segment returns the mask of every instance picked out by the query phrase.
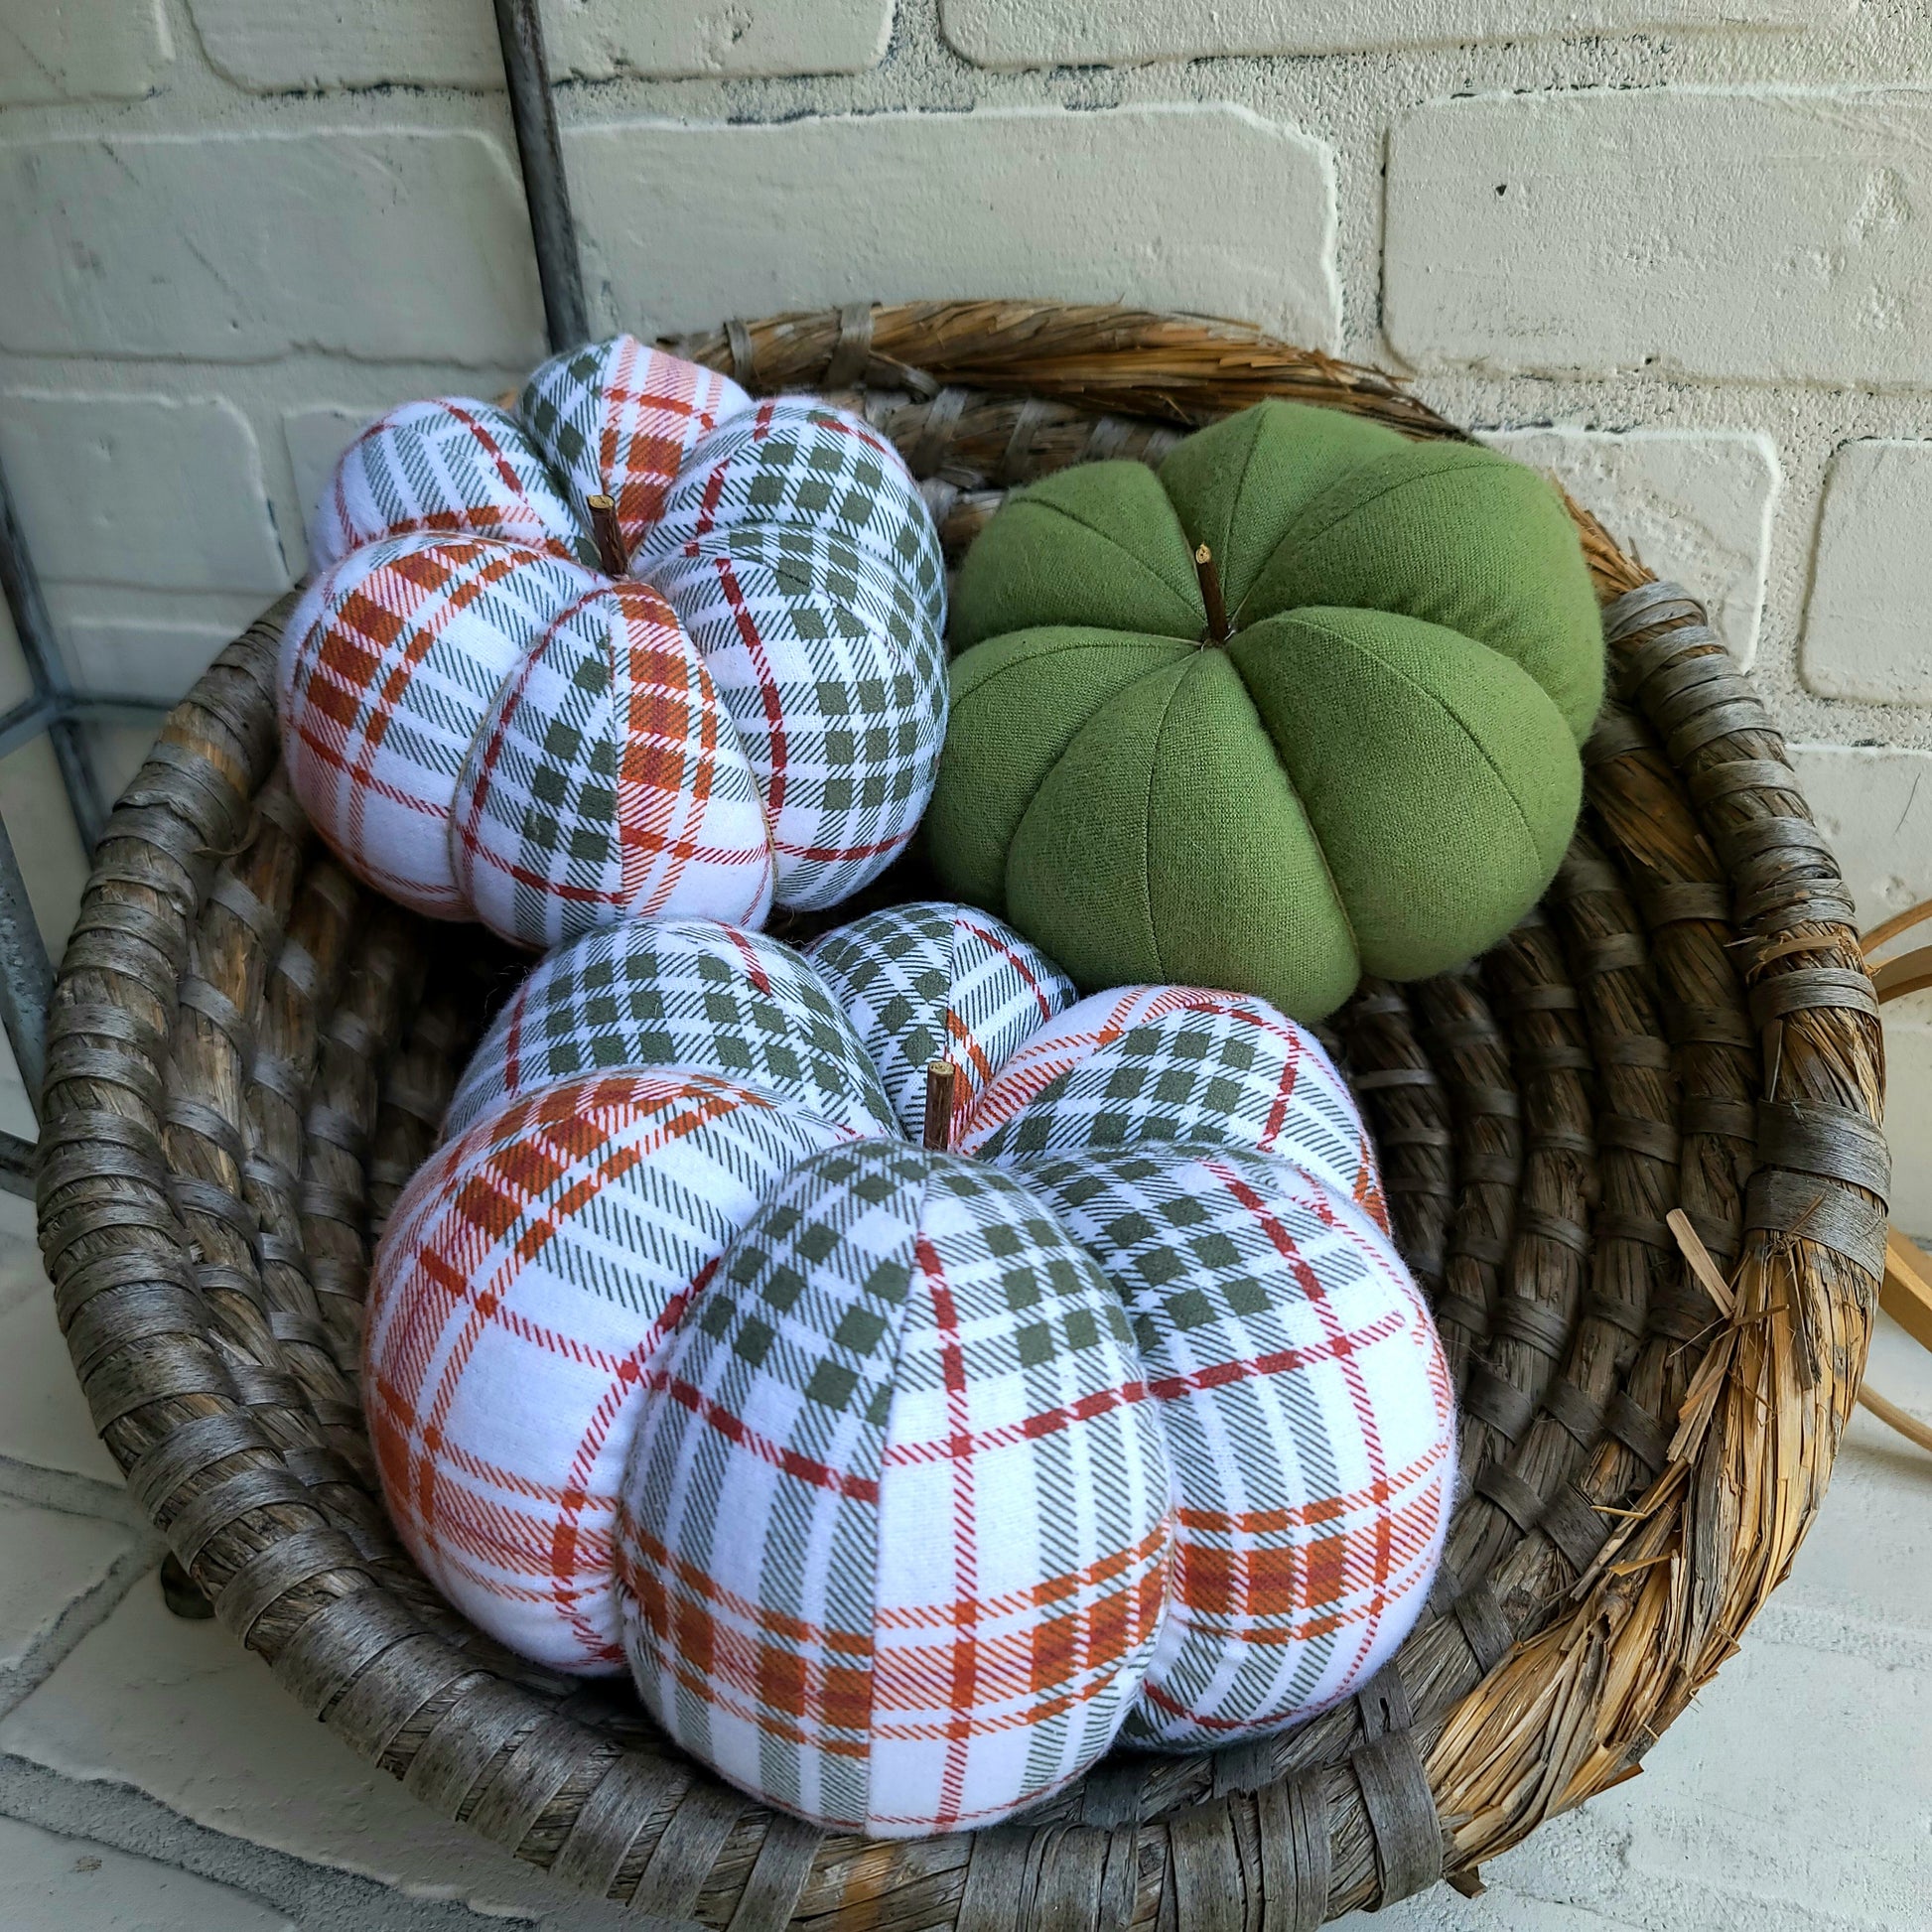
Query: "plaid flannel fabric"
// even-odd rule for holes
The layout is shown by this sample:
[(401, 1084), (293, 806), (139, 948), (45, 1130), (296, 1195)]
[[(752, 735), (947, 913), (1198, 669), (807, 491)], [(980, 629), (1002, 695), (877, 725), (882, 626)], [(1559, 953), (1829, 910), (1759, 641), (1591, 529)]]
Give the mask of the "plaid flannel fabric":
[(597, 586), (591, 574), (556, 556), (491, 540), (409, 536), (362, 545), (313, 582), (285, 628), (278, 666), (278, 704), (284, 755), (295, 791), (313, 822), (349, 869), (366, 883), (412, 909), (443, 918), (464, 918), (472, 908), (453, 872), (450, 820), (460, 772), (505, 678), (561, 612)]
[(505, 682), (465, 763), (455, 802), (456, 872), (476, 911), (492, 929), (527, 946), (546, 947), (617, 918), (697, 915), (756, 925), (768, 910), (772, 882), (771, 848), (759, 786), (704, 664), (661, 596), (645, 584), (602, 584), (562, 612)]
[(936, 1056), (949, 1056), (960, 1070), (954, 1089), (954, 1125), (962, 1125), (980, 1091), (1023, 1042), (1075, 999), (1073, 984), (1037, 948), (993, 916), (963, 905), (924, 901), (886, 907), (824, 934), (806, 952), (849, 1019), (884, 1083), (901, 1130), (915, 1141), (922, 1131), (927, 1064)]
[(937, 632), (944, 630), (946, 579), (936, 527), (905, 465), (890, 442), (858, 417), (812, 397), (785, 396), (754, 403), (695, 448), (664, 499), (659, 519), (645, 532), (631, 566), (635, 574), (648, 577), (660, 563), (715, 534), (745, 524), (829, 528), (858, 549), (876, 557), (912, 590)]
[[(1118, 1732), (1145, 1746), (1196, 1747), (1281, 1728), (1361, 1688), (1413, 1625), (1438, 1564), (1454, 1480), (1451, 1389), (1431, 1321), (1385, 1231), (1360, 1119), (1314, 1040), (1261, 1003), (1187, 989), (1130, 989), (1039, 1018), (1072, 995), (995, 923), (959, 906), (895, 907), (825, 937), (809, 961), (764, 937), (694, 919), (599, 930), (552, 955), (499, 1017), (453, 1101), (446, 1143), (404, 1195), (377, 1256), (365, 1360), (372, 1437), (391, 1510), (424, 1569), (481, 1626), (541, 1661), (594, 1672), (626, 1655), (644, 1701), (678, 1739), (752, 1792), (828, 1825), (907, 1836), (996, 1821), (1081, 1772)], [(907, 1147), (884, 1056), (920, 1073), (932, 1039), (977, 1038), (993, 1073), (966, 1120), (977, 1161)]]
[(961, 1152), (1000, 1162), (1045, 1153), (1146, 1145), (1149, 1141), (1202, 1142), (1279, 1154), (1356, 1201), (1386, 1231), (1388, 1223), (1372, 1147), (1347, 1086), (1314, 1035), (1265, 1002), (1248, 996), (1182, 987), (1138, 987), (1093, 995), (1033, 1035), (1004, 1066), (976, 1103), (958, 1143)]
[(652, 575), (698, 647), (762, 788), (776, 862), (775, 900), (808, 909), (834, 904), (877, 876), (907, 843), (930, 796), (946, 722), (947, 686), (940, 635), (908, 587), (887, 566), (834, 532), (802, 526), (747, 525), (711, 536), (653, 568)]
[(751, 403), (744, 390), (724, 375), (646, 345), (627, 334), (561, 353), (535, 370), (519, 395), (518, 410), (534, 441), (547, 458), (584, 526), (589, 524), (588, 496), (604, 493), (614, 497), (626, 554), (633, 550), (662, 509), (665, 495), (696, 443)]
[(361, 432), (339, 461), (330, 488), (314, 507), (308, 531), (312, 564), (319, 572), (364, 543), (414, 532), (479, 536), (519, 543), (595, 568), (597, 553), (518, 419), (489, 403), (459, 397), (405, 403), (383, 414)]
[(621, 1670), (611, 1537), (619, 1483), (652, 1358), (739, 1230), (796, 1161), (845, 1137), (845, 1131), (715, 1076), (675, 1073), (566, 1083), (500, 1109), (437, 1152), (407, 1186), (374, 1257), (364, 1339), (363, 1392), (372, 1444), (395, 1527), (425, 1573), (476, 1624), (529, 1658), (571, 1672)]
[(1157, 1631), (1167, 1557), (1168, 1474), (1117, 1297), (1024, 1187), (1000, 1171), (876, 1140), (818, 1155), (796, 1168), (737, 1240), (651, 1374), (618, 1519), (625, 1645), (644, 1702), (674, 1736), (747, 1789), (829, 1826), (903, 1837), (989, 1823), (1065, 1783), (1105, 1750), (1141, 1676)]
[(1427, 1309), (1387, 1236), (1331, 1188), (1281, 1160), (1240, 1150), (1158, 1148), (1023, 1161), (1018, 1170), (1124, 1298), (1173, 1474), (1175, 1539), (1167, 1622), (1125, 1735), (1139, 1743), (1194, 1749), (1296, 1723), (1361, 1689), (1412, 1628), (1429, 1592), (1450, 1513), (1454, 1468), (1451, 1397), (1447, 1370)]
[(585, 1076), (683, 1068), (711, 1070), (792, 1109), (799, 1109), (863, 1136), (891, 1135), (896, 1130), (890, 1104), (868, 1055), (814, 966), (774, 939), (705, 920), (624, 922), (593, 932), (551, 953), (531, 972), (494, 1021), (457, 1085), (442, 1132), (454, 1138), (504, 1101)]

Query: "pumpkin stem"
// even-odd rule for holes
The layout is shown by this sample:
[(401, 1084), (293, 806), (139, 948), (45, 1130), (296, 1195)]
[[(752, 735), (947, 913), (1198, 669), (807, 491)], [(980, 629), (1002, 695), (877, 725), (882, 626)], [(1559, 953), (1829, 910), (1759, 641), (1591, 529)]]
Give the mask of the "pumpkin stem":
[(958, 1068), (950, 1058), (936, 1056), (927, 1063), (922, 1143), (926, 1150), (946, 1151), (950, 1148), (953, 1098)]
[(1207, 619), (1207, 633), (1202, 642), (1223, 645), (1230, 635), (1230, 626), (1221, 588), (1209, 546), (1204, 541), (1194, 550), (1194, 561)]
[(609, 577), (621, 578), (627, 574), (627, 560), (619, 522), (615, 498), (607, 494), (595, 494), (585, 498), (591, 517), (593, 535), (602, 569)]

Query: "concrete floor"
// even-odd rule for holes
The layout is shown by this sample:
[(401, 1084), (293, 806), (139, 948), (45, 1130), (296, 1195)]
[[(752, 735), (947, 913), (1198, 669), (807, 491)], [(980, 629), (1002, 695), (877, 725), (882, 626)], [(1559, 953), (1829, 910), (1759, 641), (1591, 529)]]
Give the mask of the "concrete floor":
[[(59, 1335), (23, 1204), (0, 1200), (0, 1932), (448, 1932), (509, 1922), (566, 1932), (646, 1922), (556, 1893), (542, 1877), (441, 1821), (313, 1723), (217, 1625), (179, 1622), (163, 1610), (154, 1572), (159, 1554), (92, 1434)], [(1932, 1461), (1863, 1414), (1855, 1419), (1827, 1505), (1789, 1580), (1728, 1667), (1650, 1756), (1644, 1773), (1484, 1869), (1488, 1892), (1471, 1902), (1443, 1888), (1356, 1924), (1392, 1932), (1895, 1932), (1932, 1927)], [(1932, 1360), (1888, 1327), (1874, 1348), (1872, 1383), (1932, 1422)]]

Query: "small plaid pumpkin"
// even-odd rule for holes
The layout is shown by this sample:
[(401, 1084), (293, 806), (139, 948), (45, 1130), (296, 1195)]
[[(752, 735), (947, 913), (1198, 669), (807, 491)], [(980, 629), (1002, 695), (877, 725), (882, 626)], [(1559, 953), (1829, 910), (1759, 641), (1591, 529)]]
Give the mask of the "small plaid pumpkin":
[(943, 569), (931, 516), (897, 452), (859, 419), (803, 396), (757, 403), (719, 374), (622, 337), (556, 357), (530, 376), (514, 412), (459, 397), (405, 404), (378, 419), (345, 452), (311, 523), (317, 574), (289, 622), (279, 664), (279, 710), (287, 766), (307, 813), (358, 877), (408, 906), (440, 918), (476, 917), (517, 942), (543, 947), (624, 917), (705, 916), (756, 928), (773, 903), (809, 908), (833, 904), (880, 873), (910, 837), (932, 786), (945, 720)]
[[(370, 1431), (395, 1521), (424, 1570), (482, 1626), (544, 1664), (590, 1673), (628, 1666), (646, 1707), (676, 1739), (749, 1792), (824, 1825), (900, 1837), (993, 1823), (1083, 1772), (1114, 1740), (1192, 1749), (1277, 1730), (1358, 1690), (1411, 1628), (1432, 1581), (1451, 1503), (1453, 1425), (1449, 1381), (1431, 1319), (1391, 1243), (1369, 1144), (1343, 1081), (1313, 1037), (1257, 999), (1186, 988), (1133, 988), (1087, 998), (1012, 930), (968, 907), (893, 906), (823, 936), (802, 956), (764, 936), (695, 920), (613, 926), (552, 954), (503, 1010), (457, 1088), (442, 1147), (404, 1191), (376, 1257), (364, 1352)], [(914, 1146), (935, 1054), (958, 1067), (949, 1148)]]

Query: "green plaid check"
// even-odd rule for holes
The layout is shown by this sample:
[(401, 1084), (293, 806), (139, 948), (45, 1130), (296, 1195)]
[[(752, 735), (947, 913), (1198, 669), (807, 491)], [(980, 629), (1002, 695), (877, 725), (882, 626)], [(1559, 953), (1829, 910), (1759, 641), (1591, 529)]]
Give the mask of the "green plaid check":
[(923, 901), (882, 908), (821, 936), (806, 952), (849, 1019), (883, 1081), (900, 1127), (912, 1139), (922, 1131), (927, 1064), (936, 1057), (950, 1057), (959, 1070), (954, 1093), (954, 1120), (962, 1122), (985, 1085), (1023, 1042), (1076, 998), (1072, 982), (1038, 949), (992, 916), (956, 904)]
[(947, 691), (940, 634), (908, 586), (889, 566), (835, 532), (808, 526), (748, 523), (720, 530), (653, 566), (649, 580), (669, 601), (704, 660), (761, 788), (772, 833), (778, 903), (805, 909), (835, 904), (878, 875), (908, 842), (930, 795), (945, 730)]
[(506, 1102), (582, 1076), (680, 1067), (710, 1070), (862, 1136), (891, 1135), (895, 1128), (890, 1103), (850, 1025), (810, 964), (770, 937), (702, 920), (628, 923), (595, 931), (550, 954), (523, 982), (480, 1043), (450, 1102), (443, 1132), (453, 1138)]
[(653, 1369), (621, 1496), (619, 1537), (625, 1647), (644, 1702), (674, 1737), (738, 1782), (826, 1825), (894, 1837), (985, 1823), (1053, 1790), (1105, 1749), (1146, 1665), (1156, 1632), (1167, 1542), (1168, 1474), (1157, 1433), (1147, 1426), (1131, 1339), (1116, 1295), (1024, 1186), (999, 1171), (886, 1142), (862, 1142), (800, 1162), (725, 1255), (712, 1285)]
[(1450, 1512), (1454, 1471), (1451, 1391), (1427, 1307), (1386, 1236), (1331, 1188), (1280, 1160), (1239, 1150), (1159, 1148), (1023, 1162), (1018, 1170), (1124, 1298), (1174, 1474), (1176, 1539), (1164, 1637), (1124, 1733), (1138, 1743), (1195, 1749), (1299, 1722), (1360, 1689), (1409, 1633), (1429, 1593)]
[(656, 566), (727, 525), (781, 524), (828, 529), (885, 564), (894, 576), (911, 587), (937, 634), (944, 630), (946, 579), (936, 527), (905, 465), (890, 442), (859, 418), (808, 396), (784, 396), (757, 403), (709, 437), (676, 479), (631, 564), (635, 574), (650, 577)]

